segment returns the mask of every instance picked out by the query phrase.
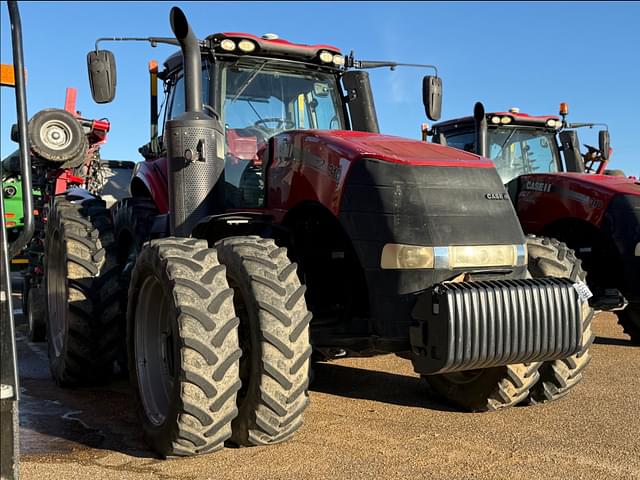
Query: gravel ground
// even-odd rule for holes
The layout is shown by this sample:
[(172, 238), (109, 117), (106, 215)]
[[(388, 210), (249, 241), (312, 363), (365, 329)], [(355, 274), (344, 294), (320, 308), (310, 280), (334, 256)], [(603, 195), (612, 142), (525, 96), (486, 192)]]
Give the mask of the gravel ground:
[(500, 479), (640, 479), (640, 382), (640, 347), (632, 346), (611, 314), (599, 314), (593, 324), (598, 337), (592, 351), (593, 359), (582, 383), (566, 398), (544, 406), (520, 407), (494, 413), (473, 414), (456, 411), (432, 398), (413, 372), (410, 363), (392, 355), (363, 359), (344, 359), (318, 365), (304, 426), (291, 442), (268, 447), (228, 449), (203, 457), (160, 461), (144, 446), (131, 404), (127, 383), (121, 382), (100, 388), (70, 391), (56, 388), (48, 376), (45, 344), (30, 344), (20, 334), (19, 347), (23, 396), (21, 418), (21, 479), (34, 479), (203, 479), (408, 478), (450, 479), (455, 478)]

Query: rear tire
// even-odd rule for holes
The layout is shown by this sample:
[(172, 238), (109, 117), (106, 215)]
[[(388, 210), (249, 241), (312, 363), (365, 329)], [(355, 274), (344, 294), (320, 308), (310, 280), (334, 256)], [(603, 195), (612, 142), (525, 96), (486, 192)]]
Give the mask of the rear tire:
[[(540, 369), (540, 380), (531, 391), (529, 400), (531, 404), (543, 403), (562, 398), (583, 379), (583, 372), (591, 360), (589, 349), (594, 340), (591, 324), (594, 312), (587, 301), (582, 301), (582, 308), (583, 334), (581, 349), (575, 354), (566, 358), (553, 361), (544, 362)], [(529, 267), (529, 273), (534, 278), (547, 276), (563, 278), (567, 278), (574, 282), (582, 282), (586, 284), (586, 273), (581, 266), (581, 260), (577, 259), (573, 251), (563, 243), (551, 238), (527, 236)]]
[(59, 386), (72, 386), (80, 383), (104, 381), (111, 376), (117, 343), (117, 271), (113, 252), (114, 238), (109, 213), (101, 200), (95, 199), (73, 202), (65, 197), (56, 197), (47, 220), (45, 242), (45, 286), (47, 305), (47, 339), (51, 374)]
[(623, 328), (625, 333), (627, 333), (631, 338), (631, 342), (640, 346), (640, 305), (636, 303), (637, 304), (629, 304), (624, 310), (617, 312), (618, 321)]
[(117, 248), (116, 255), (119, 273), (119, 290), (118, 297), (120, 312), (119, 316), (120, 342), (117, 360), (120, 369), (123, 373), (127, 371), (126, 334), (126, 314), (129, 285), (133, 268), (144, 243), (150, 239), (151, 228), (153, 223), (153, 217), (159, 213), (152, 199), (145, 197), (134, 197), (120, 200), (112, 207), (114, 228)]
[(220, 260), (227, 268), (227, 276), (230, 285), (234, 290), (234, 304), (240, 320), (240, 342), (243, 352), (240, 364), (240, 377), (243, 383), (238, 399), (239, 414), (232, 424), (233, 432), (232, 441), (241, 446), (264, 445), (282, 442), (290, 439), (303, 423), (303, 414), (308, 405), (309, 364), (312, 351), (309, 338), (309, 324), (311, 316), (307, 309), (304, 297), (305, 288), (301, 285), (297, 275), (297, 265), (289, 261), (285, 248), (279, 248), (273, 240), (253, 236), (228, 238), (216, 243)]
[(178, 238), (167, 238), (151, 241), (143, 247), (132, 272), (127, 313), (129, 366), (129, 373), (144, 434), (150, 445), (163, 456), (188, 456), (215, 451), (222, 448), (231, 435), (231, 422), (237, 416), (236, 395), (240, 387), (238, 368), (241, 353), (238, 343), (238, 321), (233, 308), (233, 292), (227, 283), (224, 266), (219, 264), (215, 249), (210, 249), (204, 240)]

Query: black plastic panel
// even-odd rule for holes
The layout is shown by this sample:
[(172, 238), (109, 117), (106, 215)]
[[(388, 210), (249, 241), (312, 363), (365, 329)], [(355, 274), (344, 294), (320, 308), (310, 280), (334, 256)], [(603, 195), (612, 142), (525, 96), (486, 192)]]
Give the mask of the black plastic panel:
[(519, 363), (565, 358), (577, 352), (581, 345), (582, 332), (581, 301), (570, 280), (555, 278), (449, 283), (436, 285), (420, 296), (413, 312), (415, 323), (410, 330), (414, 367), (417, 373), (430, 374), (469, 370)]

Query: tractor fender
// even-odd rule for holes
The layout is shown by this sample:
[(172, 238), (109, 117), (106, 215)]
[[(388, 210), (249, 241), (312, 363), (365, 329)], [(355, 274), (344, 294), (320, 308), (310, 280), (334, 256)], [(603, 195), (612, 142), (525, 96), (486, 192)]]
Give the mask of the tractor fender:
[(160, 213), (164, 214), (169, 212), (168, 195), (167, 166), (167, 159), (163, 157), (156, 160), (150, 160), (137, 163), (134, 169), (130, 188), (132, 196), (146, 196), (151, 197)]

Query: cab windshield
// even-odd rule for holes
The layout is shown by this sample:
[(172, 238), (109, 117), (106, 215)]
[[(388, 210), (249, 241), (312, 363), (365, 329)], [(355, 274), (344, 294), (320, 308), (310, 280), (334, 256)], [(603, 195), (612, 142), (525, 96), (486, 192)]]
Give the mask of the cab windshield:
[(263, 200), (261, 171), (256, 163), (258, 150), (273, 136), (286, 130), (299, 129), (318, 129), (325, 130), (346, 129), (341, 100), (342, 96), (335, 74), (312, 69), (292, 63), (274, 60), (242, 58), (232, 63), (223, 62), (221, 71), (222, 107), (222, 119), (225, 126), (225, 174), (231, 207), (246, 207), (259, 206)]
[(502, 181), (506, 184), (514, 178), (524, 174), (537, 173), (553, 173), (559, 170), (560, 161), (554, 133), (542, 129), (528, 128), (489, 128), (488, 133), (488, 150), (489, 156), (494, 162)]
[(288, 63), (271, 60), (241, 60), (224, 67), (222, 76), (223, 94), (223, 120), (227, 130), (234, 130), (233, 134), (256, 138), (257, 143), (263, 143), (270, 137), (285, 130), (294, 129), (320, 129), (324, 130), (345, 128), (341, 103), (341, 94), (334, 74), (310, 70)]

